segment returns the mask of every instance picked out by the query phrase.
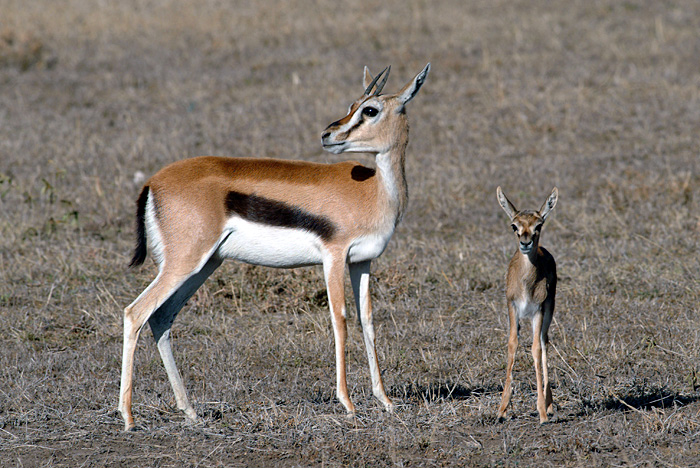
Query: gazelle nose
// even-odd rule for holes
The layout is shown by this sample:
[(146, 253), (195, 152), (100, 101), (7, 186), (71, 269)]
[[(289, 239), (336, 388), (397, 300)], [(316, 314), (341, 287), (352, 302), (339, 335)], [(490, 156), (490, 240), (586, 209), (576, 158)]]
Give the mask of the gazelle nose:
[(533, 240), (528, 241), (530, 242), (522, 242), (521, 240), (520, 245), (523, 247), (528, 247), (532, 246), (533, 242)]
[(324, 132), (322, 135), (322, 139), (325, 139), (331, 136), (330, 132)]

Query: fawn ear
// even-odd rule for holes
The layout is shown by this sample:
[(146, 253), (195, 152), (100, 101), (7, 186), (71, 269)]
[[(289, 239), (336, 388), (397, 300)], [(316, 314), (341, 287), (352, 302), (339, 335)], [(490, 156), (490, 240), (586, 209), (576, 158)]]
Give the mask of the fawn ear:
[(508, 199), (503, 192), (499, 185), (497, 188), (497, 198), (500, 205), (506, 213), (511, 221), (517, 213), (517, 209), (514, 206)]
[(416, 75), (413, 80), (404, 86), (397, 94), (397, 98), (399, 102), (399, 112), (401, 112), (406, 104), (412, 99), (414, 98), (424, 83), (431, 68), (431, 64), (429, 62), (420, 73)]
[(545, 220), (551, 211), (555, 206), (557, 202), (558, 198), (558, 190), (555, 186), (548, 198), (542, 206), (539, 211), (541, 216)]

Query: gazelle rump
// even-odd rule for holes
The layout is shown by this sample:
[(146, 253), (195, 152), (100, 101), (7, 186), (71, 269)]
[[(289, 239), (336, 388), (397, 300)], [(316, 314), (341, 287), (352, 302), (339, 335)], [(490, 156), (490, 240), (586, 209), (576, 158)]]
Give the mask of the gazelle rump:
[(511, 226), (518, 240), (518, 249), (509, 262), (506, 278), (506, 297), (510, 323), (510, 332), (508, 344), (506, 379), (498, 412), (499, 420), (503, 421), (509, 404), (512, 392), (512, 373), (520, 326), (520, 319), (531, 319), (533, 336), (532, 353), (536, 375), (537, 397), (537, 408), (540, 418), (540, 424), (545, 423), (554, 412), (547, 363), (548, 329), (552, 320), (554, 309), (557, 277), (555, 260), (547, 250), (539, 245), (542, 226), (558, 200), (558, 189), (555, 187), (539, 211), (518, 211), (498, 186), (497, 195), (499, 203), (511, 221)]
[(132, 412), (132, 388), (135, 347), (140, 333), (147, 321), (150, 325), (179, 408), (193, 421), (198, 417), (189, 401), (171, 350), (170, 330), (175, 317), (184, 304), (226, 257), (252, 264), (283, 268), (323, 264), (334, 333), (338, 398), (349, 414), (356, 411), (347, 391), (345, 361), (346, 317), (344, 290), (344, 268), (348, 265), (368, 358), (374, 394), (389, 411), (394, 407), (385, 392), (377, 360), (369, 286), (370, 262), (383, 252), (405, 210), (408, 195), (404, 171), (405, 152), (408, 141), (408, 122), (404, 107), (419, 91), (431, 69), (429, 64), (395, 95), (381, 95), (389, 73), (388, 68), (373, 78), (365, 67), (363, 95), (352, 104), (347, 115), (326, 128), (322, 136), (323, 148), (333, 153), (364, 152), (376, 154), (376, 169), (352, 161), (324, 164), (276, 159), (200, 157), (178, 161), (163, 168), (146, 182), (137, 203), (137, 246), (131, 265), (143, 264), (149, 248), (159, 268), (156, 278), (124, 311), (124, 341), (119, 408), (127, 431), (135, 427)]

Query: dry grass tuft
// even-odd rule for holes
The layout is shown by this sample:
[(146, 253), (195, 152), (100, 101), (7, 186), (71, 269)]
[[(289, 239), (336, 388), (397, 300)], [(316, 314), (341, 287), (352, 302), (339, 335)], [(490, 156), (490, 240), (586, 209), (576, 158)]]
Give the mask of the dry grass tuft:
[(39, 66), (44, 66), (51, 69), (56, 63), (56, 58), (47, 53), (46, 48), (42, 40), (31, 33), (25, 32), (20, 32), (10, 29), (0, 31), (0, 67), (15, 67), (22, 71), (26, 71), (32, 67)]

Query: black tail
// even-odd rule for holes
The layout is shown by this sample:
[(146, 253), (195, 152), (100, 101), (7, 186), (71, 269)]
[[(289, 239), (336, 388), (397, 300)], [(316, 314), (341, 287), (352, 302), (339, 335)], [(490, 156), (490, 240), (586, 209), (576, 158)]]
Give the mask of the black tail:
[(145, 227), (145, 214), (149, 191), (149, 187), (145, 186), (140, 195), (137, 202), (136, 227), (137, 241), (135, 251), (129, 267), (134, 267), (143, 264), (147, 256), (147, 241)]

